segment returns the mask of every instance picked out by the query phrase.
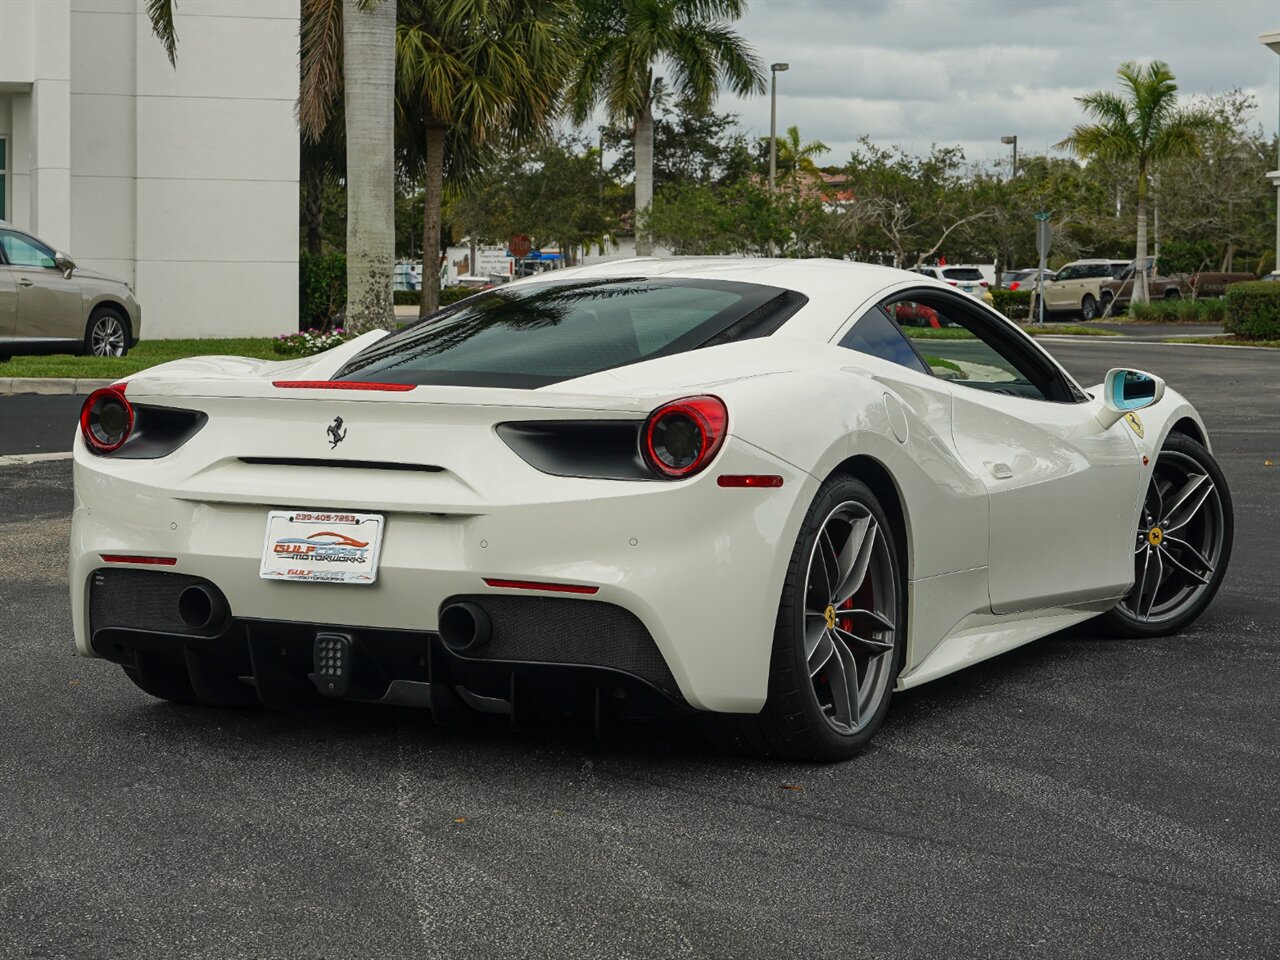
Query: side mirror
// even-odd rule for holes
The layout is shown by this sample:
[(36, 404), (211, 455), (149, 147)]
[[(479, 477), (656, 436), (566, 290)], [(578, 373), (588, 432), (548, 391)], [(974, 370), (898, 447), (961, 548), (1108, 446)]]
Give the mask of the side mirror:
[(1160, 377), (1140, 371), (1115, 367), (1106, 374), (1103, 389), (1104, 406), (1097, 418), (1104, 428), (1108, 428), (1128, 414), (1156, 403), (1163, 397), (1166, 385)]
[(75, 263), (67, 253), (60, 252), (55, 252), (54, 259), (55, 265), (63, 274), (64, 278), (70, 279), (76, 267)]

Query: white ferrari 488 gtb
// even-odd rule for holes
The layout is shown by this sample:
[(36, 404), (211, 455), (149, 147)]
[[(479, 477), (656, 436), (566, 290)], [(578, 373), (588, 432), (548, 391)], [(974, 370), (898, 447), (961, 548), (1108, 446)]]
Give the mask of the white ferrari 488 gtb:
[(287, 706), (333, 698), (422, 706), (436, 714), (576, 712), (600, 718), (710, 711), (739, 747), (776, 756), (833, 760), (856, 754), (880, 725), (892, 695), (1101, 613), (1112, 631), (1148, 637), (1180, 630), (1206, 610), (1228, 567), (1233, 529), (1231, 498), (1197, 411), (1155, 375), (1112, 369), (1104, 383), (1086, 390), (1013, 322), (943, 283), (898, 270), (832, 261), (640, 259), (559, 272), (483, 292), (396, 333), (371, 332), (316, 357), (279, 362), (213, 356), (159, 365), (87, 398), (76, 443), (71, 591), (78, 651), (118, 663), (143, 691), (175, 702)]

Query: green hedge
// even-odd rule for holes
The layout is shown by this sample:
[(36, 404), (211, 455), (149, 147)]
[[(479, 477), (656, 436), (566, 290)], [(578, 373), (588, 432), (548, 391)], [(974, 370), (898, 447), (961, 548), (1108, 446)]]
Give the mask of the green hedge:
[(326, 330), (340, 325), (340, 318), (345, 309), (346, 295), (346, 259), (344, 254), (327, 254), (319, 255), (302, 252), (299, 258), (299, 330), (317, 329)]
[(1031, 291), (1001, 289), (990, 290), (993, 306), (1007, 317), (1015, 320), (1028, 318), (1033, 295)]
[(1192, 300), (1187, 298), (1163, 299), (1163, 298), (1144, 303), (1130, 303), (1128, 310), (1130, 316), (1134, 321), (1153, 323), (1225, 323), (1226, 303), (1220, 298), (1205, 298)]
[(1225, 298), (1226, 306), (1225, 331), (1243, 339), (1280, 339), (1280, 281), (1239, 283), (1228, 286)]

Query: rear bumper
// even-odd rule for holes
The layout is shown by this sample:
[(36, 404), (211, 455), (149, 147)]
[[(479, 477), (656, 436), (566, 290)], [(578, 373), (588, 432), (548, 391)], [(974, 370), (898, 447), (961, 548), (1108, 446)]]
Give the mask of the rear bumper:
[[(159, 571), (104, 568), (93, 573), (89, 588), (89, 636), (94, 654), (122, 665), (137, 676), (161, 671), (189, 686), (194, 699), (219, 706), (258, 702), (269, 707), (288, 707), (329, 697), (427, 708), (440, 716), (468, 707), (476, 711), (513, 715), (539, 712), (539, 706), (558, 712), (647, 718), (687, 710), (674, 679), (651, 636), (637, 618), (618, 607), (593, 600), (503, 596), (462, 598), (485, 610), (493, 627), (483, 645), (460, 654), (434, 632), (230, 617), (215, 584), (202, 578)], [(350, 644), (347, 680), (339, 691), (316, 674), (316, 637), (337, 632)], [(208, 624), (193, 625), (183, 614), (181, 597), (193, 589), (214, 597), (217, 614)]]
[[(77, 438), (70, 581), (77, 648), (85, 656), (101, 656), (97, 636), (103, 629), (137, 629), (124, 621), (91, 623), (89, 597), (93, 573), (105, 567), (103, 553), (171, 557), (167, 572), (206, 579), (223, 594), (236, 623), (276, 624), (280, 634), (322, 625), (369, 633), (399, 631), (434, 637), (441, 607), (451, 598), (554, 598), (551, 594), (488, 587), (484, 578), (578, 584), (597, 588), (592, 598), (556, 599), (565, 604), (607, 605), (625, 612), (643, 627), (675, 685), (663, 694), (701, 710), (756, 712), (765, 702), (772, 637), (785, 570), (805, 511), (818, 487), (817, 479), (732, 436), (709, 471), (679, 484), (530, 477), (513, 464), (505, 502), (489, 502), (468, 514), (428, 512), (429, 503), (410, 513), (402, 504), (361, 500), (358, 477), (331, 468), (298, 475), (299, 502), (243, 503), (249, 491), (237, 490), (238, 503), (175, 495), (174, 465), (161, 461), (108, 461), (86, 453)], [(258, 577), (268, 510), (310, 505), (321, 495), (335, 509), (379, 512), (387, 517), (377, 582), (370, 586), (274, 582)], [(782, 489), (725, 489), (715, 483), (719, 473), (765, 473), (784, 476)], [(541, 488), (553, 483), (559, 498), (547, 499)], [(637, 677), (660, 691), (652, 677)]]

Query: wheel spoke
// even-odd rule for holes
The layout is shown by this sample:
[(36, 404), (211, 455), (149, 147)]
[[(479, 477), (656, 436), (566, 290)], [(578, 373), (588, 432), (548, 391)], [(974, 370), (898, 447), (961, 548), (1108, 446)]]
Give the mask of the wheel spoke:
[(1213, 575), (1215, 568), (1198, 550), (1189, 543), (1179, 538), (1166, 536), (1165, 541), (1166, 546), (1176, 547), (1179, 552), (1185, 552), (1190, 554), (1202, 567), (1209, 578)]
[(893, 640), (884, 640), (859, 636), (837, 627), (834, 630), (837, 640), (850, 647), (858, 647), (873, 655), (878, 655), (893, 649)]
[(827, 672), (830, 689), (837, 719), (855, 731), (861, 724), (859, 688), (856, 660), (846, 645), (837, 638), (833, 643), (835, 655), (830, 658)]
[(1195, 581), (1202, 584), (1207, 584), (1209, 581), (1207, 577), (1192, 570), (1176, 558), (1170, 550), (1162, 550), (1161, 552), (1163, 559)]
[[(1160, 550), (1152, 550), (1148, 561), (1154, 566), (1154, 573), (1149, 576), (1150, 571), (1144, 572), (1144, 592), (1139, 595), (1139, 601), (1138, 614), (1144, 619), (1149, 619), (1161, 584), (1164, 578), (1164, 567)], [(1145, 614), (1142, 610), (1145, 599)]]
[(811, 678), (817, 675), (822, 668), (833, 661), (834, 646), (830, 631), (824, 627), (816, 636), (814, 650), (807, 655), (807, 664)]
[(814, 551), (822, 559), (822, 570), (825, 583), (825, 598), (829, 598), (832, 594), (835, 584), (838, 580), (838, 568), (837, 553), (831, 540), (828, 528), (824, 527), (820, 534)]
[(1178, 530), (1187, 525), (1199, 511), (1213, 492), (1213, 484), (1207, 473), (1192, 476), (1177, 495), (1165, 518), (1163, 526), (1166, 533)]
[(874, 611), (859, 609), (852, 609), (848, 610), (836, 610), (838, 620), (848, 619), (852, 621), (854, 628), (867, 632), (879, 630), (893, 631), (894, 627), (893, 623), (885, 616)]
[[(832, 603), (837, 606), (847, 601), (858, 591), (866, 577), (878, 533), (878, 525), (868, 516), (859, 524), (855, 525), (841, 555), (844, 575), (833, 593)], [(847, 555), (849, 559), (848, 567), (844, 567), (844, 559)], [(855, 534), (859, 542), (854, 543)]]

